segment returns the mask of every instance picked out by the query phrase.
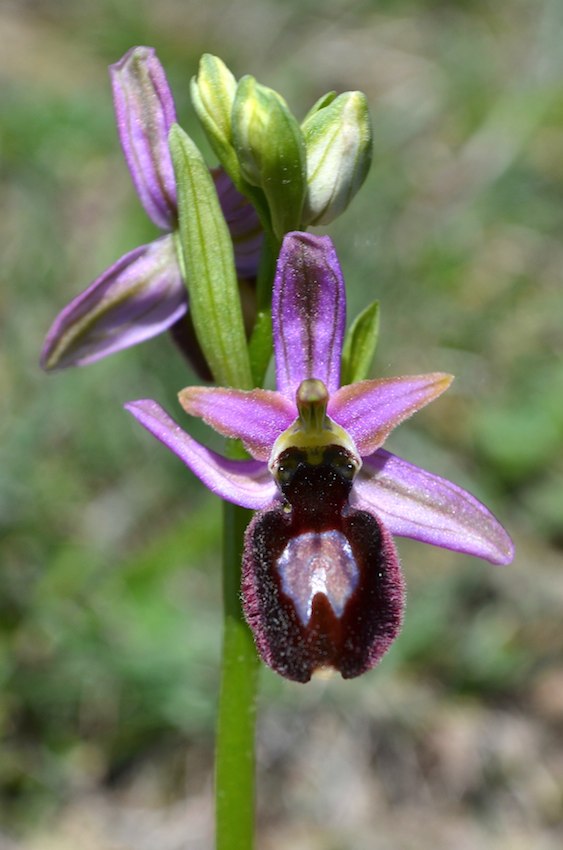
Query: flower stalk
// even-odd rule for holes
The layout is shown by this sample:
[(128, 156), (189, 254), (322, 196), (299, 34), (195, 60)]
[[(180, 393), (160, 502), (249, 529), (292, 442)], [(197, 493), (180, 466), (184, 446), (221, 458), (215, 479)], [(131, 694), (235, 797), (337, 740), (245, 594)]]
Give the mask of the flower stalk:
[(215, 798), (216, 850), (250, 850), (253, 846), (255, 783), (255, 724), (259, 663), (252, 635), (242, 612), (240, 600), (240, 583), (244, 533), (252, 512), (224, 501), (223, 506), (223, 592), (224, 622), (221, 675), (216, 741), (215, 782)]

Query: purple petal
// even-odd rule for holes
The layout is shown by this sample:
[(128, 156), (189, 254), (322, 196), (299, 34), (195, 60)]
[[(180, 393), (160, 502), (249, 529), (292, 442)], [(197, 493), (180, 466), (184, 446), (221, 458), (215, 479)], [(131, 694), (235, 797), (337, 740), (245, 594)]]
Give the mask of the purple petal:
[(447, 480), (424, 470), (380, 449), (372, 456), (364, 459), (363, 468), (354, 485), (357, 506), (374, 514), (384, 523), (392, 534), (416, 539), (431, 544), (480, 557), (496, 564), (508, 564), (513, 558), (514, 551), (512, 541), (504, 529), (487, 508), (469, 493)]
[(222, 499), (250, 509), (261, 509), (271, 504), (276, 497), (277, 489), (265, 463), (252, 460), (230, 460), (203, 446), (192, 438), (154, 401), (147, 399), (127, 403), (125, 407), (147, 430), (179, 457), (208, 488)]
[(341, 352), (345, 320), (345, 291), (340, 267), (330, 238), (296, 232), (285, 235), (277, 265), (273, 294), (272, 314), (278, 390), (293, 401), (300, 382), (313, 377), (322, 381), (330, 393), (335, 392), (339, 385)]
[(156, 225), (164, 230), (173, 230), (177, 217), (176, 188), (172, 162), (168, 146), (168, 134), (171, 127), (176, 121), (175, 107), (165, 74), (153, 48), (138, 46), (128, 51), (119, 62), (110, 66), (110, 71), (117, 125), (121, 143), (136, 190), (147, 213)]
[(328, 414), (348, 432), (354, 440), (361, 455), (369, 455), (381, 446), (391, 431), (407, 418), (444, 392), (453, 380), (452, 376), (442, 373), (431, 373), (426, 375), (408, 376), (385, 379), (369, 380), (343, 387), (329, 400)]
[(255, 278), (257, 275), (263, 240), (263, 233), (260, 220), (252, 204), (237, 190), (232, 181), (223, 168), (219, 167), (211, 171), (219, 198), (222, 211), (229, 229), (233, 244), (237, 275), (242, 278)]
[(127, 253), (66, 307), (62, 311), (55, 320), (47, 336), (41, 356), (41, 366), (48, 370), (87, 364), (120, 350), (155, 336), (173, 325), (187, 311), (187, 297), (176, 258), (173, 237), (167, 236)]
[(186, 411), (191, 415), (200, 417), (215, 430), (227, 437), (240, 439), (249, 453), (258, 460), (268, 461), (271, 453), (272, 446), (278, 436), (295, 420), (297, 413), (295, 406), (279, 393), (260, 389), (249, 391), (232, 389), (197, 387), (189, 387), (179, 392), (179, 400)]

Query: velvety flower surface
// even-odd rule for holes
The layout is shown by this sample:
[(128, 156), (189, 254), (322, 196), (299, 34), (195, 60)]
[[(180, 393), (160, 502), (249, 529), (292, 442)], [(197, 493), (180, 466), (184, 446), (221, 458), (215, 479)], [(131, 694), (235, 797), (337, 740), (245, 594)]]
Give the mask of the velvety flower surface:
[(452, 377), (439, 373), (370, 380), (340, 388), (340, 367), (345, 319), (345, 290), (338, 261), (329, 238), (293, 232), (285, 237), (278, 263), (273, 295), (273, 320), (277, 391), (191, 387), (180, 392), (180, 402), (190, 415), (201, 417), (219, 433), (242, 441), (252, 460), (229, 460), (196, 442), (153, 400), (140, 400), (125, 405), (141, 424), (169, 448), (219, 497), (258, 511), (246, 532), (243, 566), (243, 607), (263, 660), (284, 676), (306, 682), (316, 670), (327, 666), (339, 670), (345, 678), (356, 676), (376, 664), (400, 630), (404, 601), (403, 580), (392, 536), (401, 535), (503, 564), (514, 557), (511, 539), (486, 507), (457, 485), (404, 461), (381, 447), (389, 434), (401, 422), (445, 391)]
[[(139, 46), (131, 49), (110, 70), (117, 127), (122, 148), (138, 196), (149, 217), (165, 235), (126, 254), (66, 306), (57, 317), (48, 333), (41, 356), (41, 365), (48, 370), (91, 363), (109, 354), (150, 338), (173, 326), (182, 319), (188, 308), (187, 293), (178, 262), (175, 236), (178, 215), (174, 172), (168, 145), (168, 134), (176, 119), (174, 101), (163, 69), (153, 48)], [(232, 235), (237, 272), (240, 278), (251, 278), (256, 275), (262, 242), (262, 234), (257, 214), (249, 203), (236, 189), (221, 167), (212, 171), (223, 213)]]

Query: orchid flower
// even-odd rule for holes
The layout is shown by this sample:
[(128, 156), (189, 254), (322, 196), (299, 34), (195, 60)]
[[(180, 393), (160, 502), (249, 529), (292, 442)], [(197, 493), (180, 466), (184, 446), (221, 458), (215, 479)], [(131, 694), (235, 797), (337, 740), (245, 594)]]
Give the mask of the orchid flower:
[[(188, 299), (179, 264), (176, 243), (178, 219), (175, 177), (168, 145), (168, 134), (176, 119), (174, 102), (164, 71), (153, 48), (135, 46), (110, 68), (117, 128), (127, 164), (139, 198), (148, 215), (164, 235), (150, 243), (128, 252), (63, 309), (49, 330), (42, 352), (41, 365), (48, 370), (91, 363), (107, 355), (148, 339), (176, 325), (188, 310)], [(250, 203), (238, 192), (222, 168), (216, 168), (212, 172), (222, 209), (233, 239), (236, 270), (240, 278), (256, 277), (262, 241), (262, 235), (258, 217)]]
[(393, 535), (408, 537), (505, 565), (514, 557), (512, 543), (506, 532), (484, 505), (461, 488), (394, 455), (381, 447), (389, 434), (401, 422), (445, 391), (453, 378), (441, 373), (368, 380), (342, 387), (338, 386), (345, 321), (345, 292), (341, 271), (330, 239), (298, 232), (287, 235), (282, 245), (273, 290), (273, 325), (277, 391), (190, 387), (179, 393), (180, 403), (190, 415), (200, 417), (222, 435), (241, 440), (252, 459), (229, 460), (198, 443), (178, 426), (154, 400), (138, 400), (125, 405), (141, 424), (170, 449), (219, 497), (257, 512), (247, 529), (243, 559), (242, 599), (244, 611), (263, 661), (285, 677), (305, 683), (318, 668), (335, 668), (345, 679), (359, 675), (378, 662), (400, 631), (404, 605), (404, 585)]

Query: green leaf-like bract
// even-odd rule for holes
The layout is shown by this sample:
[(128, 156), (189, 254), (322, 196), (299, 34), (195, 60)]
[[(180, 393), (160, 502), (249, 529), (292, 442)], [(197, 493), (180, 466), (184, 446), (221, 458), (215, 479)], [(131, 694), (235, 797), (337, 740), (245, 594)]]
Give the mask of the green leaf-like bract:
[(222, 213), (212, 177), (199, 150), (190, 138), (177, 124), (170, 131), (169, 142), (176, 177), (178, 200), (180, 241), (189, 295), (190, 310), (199, 342), (216, 381), (221, 385), (248, 389), (252, 387), (251, 373), (240, 302), (231, 238)]
[(377, 343), (379, 328), (379, 301), (374, 301), (359, 314), (350, 327), (346, 335), (342, 357), (342, 385), (352, 384), (366, 379), (369, 375)]

